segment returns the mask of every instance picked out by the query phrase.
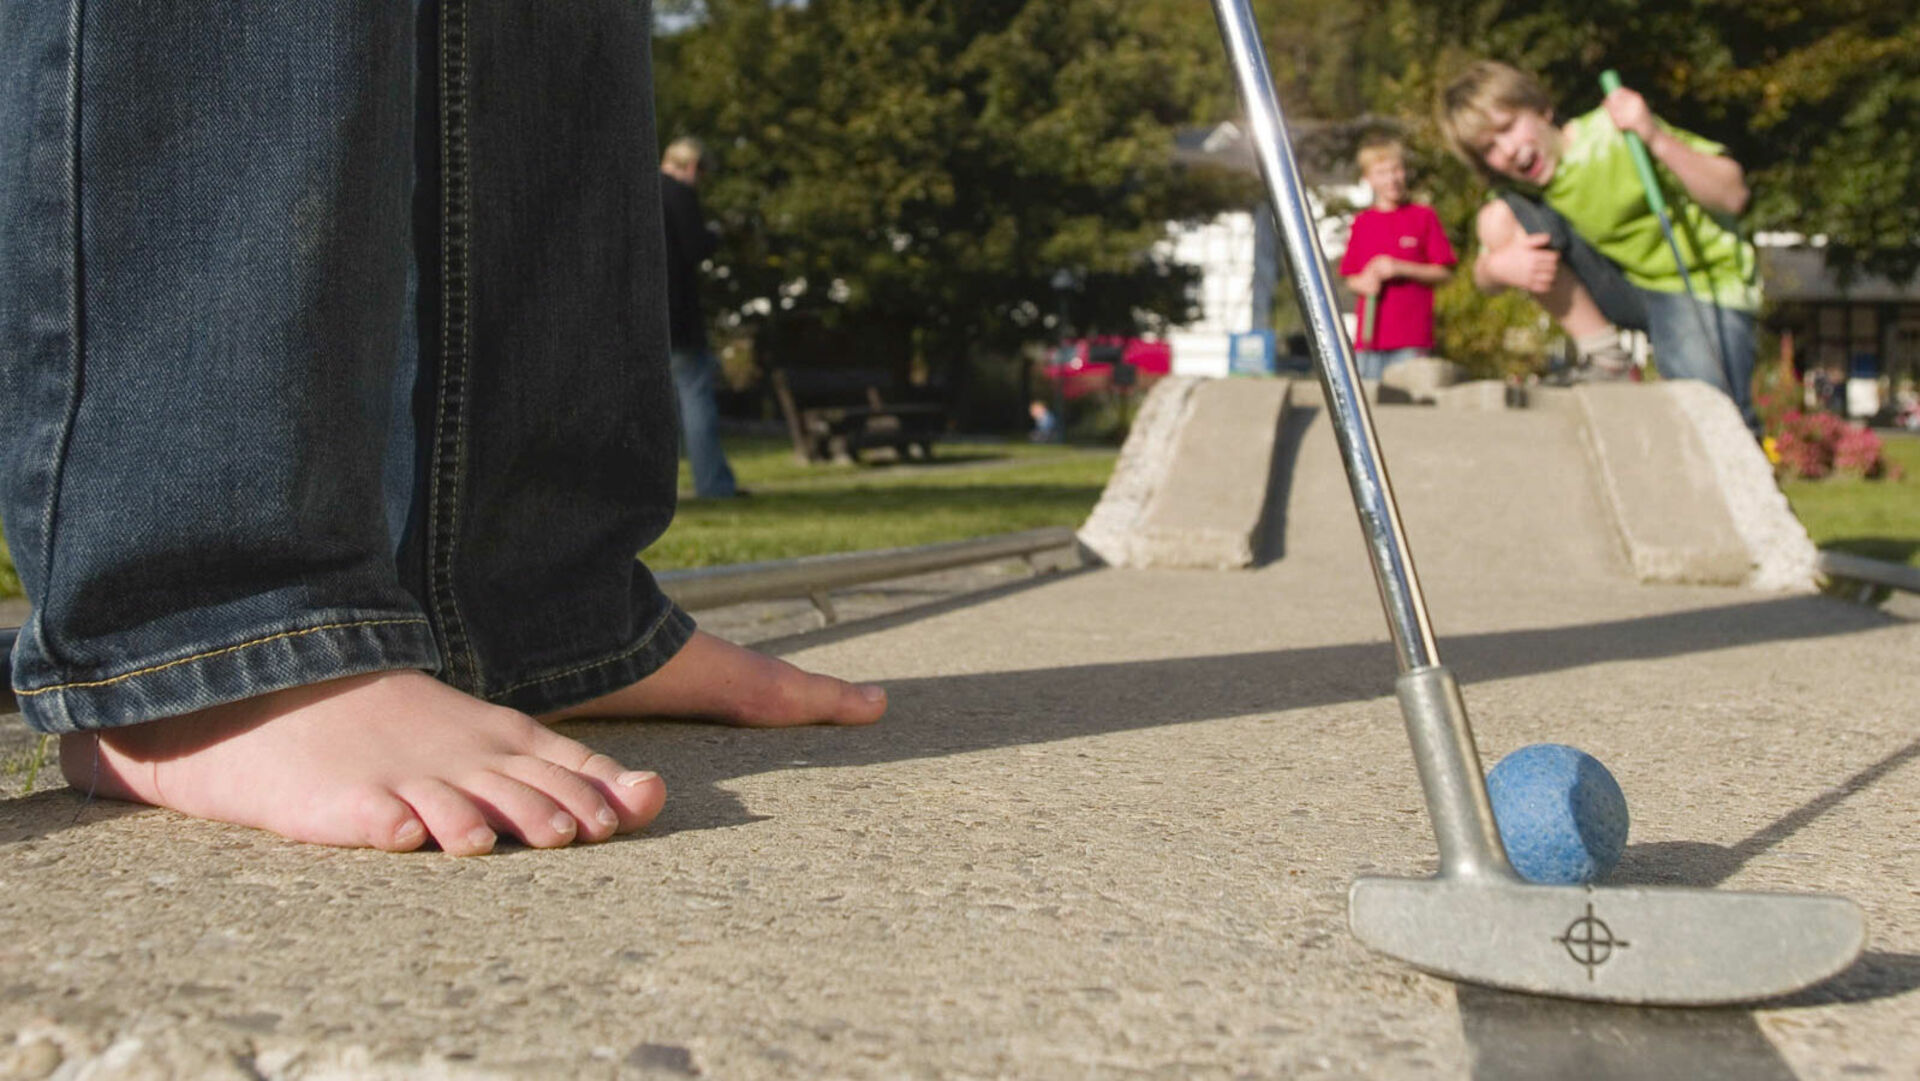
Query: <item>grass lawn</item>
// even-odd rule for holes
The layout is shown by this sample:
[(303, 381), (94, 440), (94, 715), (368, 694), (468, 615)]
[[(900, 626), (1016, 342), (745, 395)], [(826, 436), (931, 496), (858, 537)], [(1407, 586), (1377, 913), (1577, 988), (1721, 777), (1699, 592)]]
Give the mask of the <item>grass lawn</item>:
[[(1080, 525), (1097, 500), (1117, 457), (1113, 449), (1032, 445), (1022, 441), (939, 444), (934, 463), (893, 465), (883, 451), (872, 465), (804, 465), (795, 461), (785, 439), (739, 437), (727, 440), (729, 457), (742, 484), (755, 492), (750, 499), (717, 501), (683, 498), (675, 523), (645, 555), (650, 566), (660, 570), (757, 561), (804, 555), (941, 542), (1042, 527)], [(1889, 436), (1886, 451), (1907, 473), (1902, 481), (1823, 480), (1786, 482), (1782, 488), (1817, 545), (1920, 567), (1920, 437)], [(0, 598), (20, 591), (4, 547), (0, 544)], [(691, 489), (682, 463), (682, 491)]]
[(1884, 441), (1886, 456), (1901, 465), (1906, 475), (1901, 481), (1830, 478), (1815, 481), (1788, 481), (1781, 485), (1791, 505), (1817, 546), (1920, 567), (1920, 436), (1885, 435)]
[(1022, 441), (938, 443), (933, 462), (895, 465), (889, 452), (876, 452), (870, 465), (807, 465), (796, 461), (786, 439), (733, 437), (726, 440), (727, 454), (741, 485), (753, 493), (744, 500), (702, 500), (684, 496), (692, 488), (684, 462), (681, 468), (682, 502), (672, 527), (643, 556), (651, 568), (661, 570), (759, 561), (797, 556), (951, 541), (1048, 526), (1078, 526), (1091, 510), (1111, 473), (1117, 450), (1033, 444)]
[[(1079, 526), (1097, 500), (1112, 469), (1118, 450), (1031, 444), (1024, 441), (938, 443), (933, 462), (894, 465), (889, 452), (875, 452), (869, 465), (805, 465), (795, 460), (787, 439), (728, 438), (727, 452), (741, 484), (754, 493), (749, 499), (717, 501), (683, 497), (673, 526), (645, 555), (650, 567), (661, 570), (950, 541), (1049, 526)], [(0, 597), (19, 595), (19, 584), (0, 537)], [(681, 492), (692, 490), (685, 462), (681, 464)]]

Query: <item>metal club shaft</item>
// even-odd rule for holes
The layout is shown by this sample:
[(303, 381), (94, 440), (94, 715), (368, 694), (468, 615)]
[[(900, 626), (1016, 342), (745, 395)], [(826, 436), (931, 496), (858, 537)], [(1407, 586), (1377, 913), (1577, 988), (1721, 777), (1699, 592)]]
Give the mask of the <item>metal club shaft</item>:
[(1212, 0), (1242, 97), (1255, 153), (1279, 225), (1291, 281), (1308, 324), (1309, 338), (1402, 672), (1438, 665), (1435, 641), (1365, 399), (1351, 345), (1342, 322), (1303, 183), (1290, 146), (1252, 14), (1246, 0)]

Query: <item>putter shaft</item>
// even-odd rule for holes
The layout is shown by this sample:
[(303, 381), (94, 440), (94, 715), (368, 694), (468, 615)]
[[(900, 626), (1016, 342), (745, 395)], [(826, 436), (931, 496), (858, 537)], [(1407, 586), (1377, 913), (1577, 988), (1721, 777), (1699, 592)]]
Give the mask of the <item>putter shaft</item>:
[(1746, 1001), (1784, 993), (1832, 976), (1857, 958), (1865, 939), (1864, 916), (1845, 898), (1625, 887), (1548, 887), (1526, 883), (1511, 870), (1496, 825), (1463, 701), (1452, 675), (1438, 662), (1437, 649), (1348, 339), (1333, 301), (1332, 285), (1247, 0), (1212, 0), (1245, 107), (1255, 155), (1281, 228), (1287, 259), (1401, 668), (1397, 690), (1441, 857), (1440, 876), (1427, 880), (1363, 878), (1352, 884), (1348, 919), (1356, 937), (1375, 949), (1444, 977), (1519, 991), (1607, 1001), (1698, 1005)]
[(1242, 94), (1254, 150), (1280, 230), (1291, 282), (1308, 325), (1308, 337), (1347, 474), (1402, 672), (1438, 665), (1434, 637), (1353, 355), (1340, 314), (1301, 177), (1288, 140), (1252, 15), (1244, 0), (1212, 0)]

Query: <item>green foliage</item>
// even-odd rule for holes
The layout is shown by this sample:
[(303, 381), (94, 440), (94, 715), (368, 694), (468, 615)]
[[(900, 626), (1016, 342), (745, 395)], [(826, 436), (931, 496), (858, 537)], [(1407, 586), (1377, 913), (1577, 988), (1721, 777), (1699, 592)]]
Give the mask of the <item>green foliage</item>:
[(1770, 349), (1764, 341), (1757, 354), (1762, 359), (1756, 367), (1752, 388), (1754, 408), (1762, 424), (1763, 430), (1768, 436), (1778, 438), (1787, 413), (1799, 411), (1803, 405), (1803, 385), (1795, 376), (1791, 368), (1780, 360), (1776, 349)]
[(1920, 148), (1909, 134), (1920, 97), (1920, 0), (1684, 0), (1678, 3), (1618, 0), (1409, 0), (1405, 14), (1421, 45), (1399, 54), (1409, 60), (1385, 107), (1431, 137), (1431, 108), (1437, 89), (1469, 58), (1483, 56), (1505, 60), (1540, 73), (1566, 117), (1591, 109), (1599, 103), (1598, 72), (1611, 66), (1644, 95), (1661, 118), (1723, 142), (1746, 169), (1755, 196), (1745, 221), (1749, 228), (1826, 235), (1830, 260), (1844, 271), (1857, 267), (1904, 278), (1920, 266)]
[(0, 531), (0, 598), (16, 597), (22, 595), (22, 587), (5, 541), (4, 533)]
[[(1187, 0), (810, 0), (672, 0), (661, 10), (706, 17), (657, 43), (662, 135), (701, 134), (717, 152), (706, 202), (726, 227), (725, 278), (713, 283), (712, 310), (735, 312), (760, 297), (774, 306), (746, 316), (784, 363), (813, 356), (918, 365), (962, 389), (976, 360), (1013, 356), (1021, 343), (1053, 337), (1059, 310), (1075, 329), (1127, 333), (1185, 320), (1190, 277), (1153, 251), (1167, 221), (1200, 219), (1253, 193), (1248, 180), (1177, 169), (1168, 155), (1175, 128), (1234, 116), (1239, 110), (1210, 10)], [(1434, 204), (1465, 262), (1484, 185), (1441, 147), (1432, 111), (1437, 91), (1469, 58), (1492, 56), (1538, 71), (1568, 116), (1598, 105), (1598, 72), (1617, 67), (1666, 120), (1725, 142), (1746, 168), (1754, 194), (1747, 227), (1826, 235), (1835, 265), (1905, 275), (1920, 264), (1920, 144), (1909, 132), (1920, 98), (1920, 0), (1352, 0), (1253, 0), (1281, 98), (1309, 157), (1342, 170), (1353, 140), (1373, 127), (1405, 136), (1416, 195)], [(1479, 298), (1455, 284), (1441, 302), (1447, 354), (1489, 374), (1519, 368), (1537, 319), (1520, 298)], [(1077, 288), (1057, 294), (1050, 282), (1062, 268), (1078, 272)]]
[[(1125, 333), (1189, 317), (1189, 273), (1155, 252), (1168, 221), (1204, 218), (1245, 193), (1244, 182), (1179, 170), (1172, 161), (1173, 135), (1217, 89), (1216, 44), (1196, 36), (1193, 25), (1117, 0), (923, 2), (819, 0), (800, 6), (753, 0), (711, 0), (701, 26), (659, 40), (656, 62), (662, 135), (698, 134), (709, 143), (716, 166), (702, 198), (723, 225), (725, 277), (711, 284), (710, 309), (768, 323), (797, 322), (809, 328), (800, 338), (783, 330), (791, 354), (827, 352), (828, 342), (852, 343), (880, 363), (918, 360), (954, 384), (964, 383), (969, 357), (1011, 355), (1026, 341), (1051, 335), (1045, 324), (1065, 299), (1074, 327)], [(1079, 285), (1064, 298), (1050, 284), (1060, 269), (1076, 271)], [(758, 297), (774, 300), (770, 312), (753, 309)]]
[(1488, 296), (1474, 287), (1468, 273), (1455, 274), (1435, 295), (1435, 324), (1438, 354), (1463, 365), (1472, 378), (1504, 378), (1537, 370), (1549, 344), (1561, 335), (1530, 297), (1513, 291)]

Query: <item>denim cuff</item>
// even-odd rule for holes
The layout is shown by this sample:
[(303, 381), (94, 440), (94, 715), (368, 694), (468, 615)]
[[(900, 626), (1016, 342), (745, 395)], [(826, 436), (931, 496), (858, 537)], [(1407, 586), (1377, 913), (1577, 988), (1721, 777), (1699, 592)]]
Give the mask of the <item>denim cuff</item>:
[(610, 652), (572, 664), (537, 673), (515, 684), (487, 693), (491, 702), (536, 715), (576, 705), (626, 687), (656, 672), (682, 649), (695, 633), (696, 620), (686, 611), (657, 593), (658, 604), (640, 624), (642, 629), (633, 640)]
[[(289, 629), (266, 629), (239, 641), (118, 673), (76, 678), (44, 686), (20, 686), (14, 691), (26, 723), (40, 732), (63, 733), (120, 727), (175, 716), (275, 691), (368, 672), (399, 669), (437, 670), (441, 663), (427, 620), (416, 613), (333, 612), (322, 623)], [(32, 620), (21, 634), (35, 634), (38, 628)]]

